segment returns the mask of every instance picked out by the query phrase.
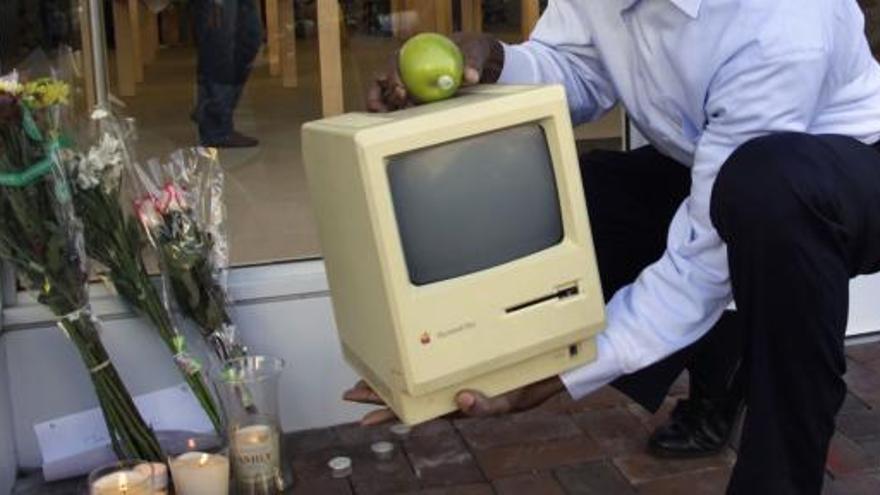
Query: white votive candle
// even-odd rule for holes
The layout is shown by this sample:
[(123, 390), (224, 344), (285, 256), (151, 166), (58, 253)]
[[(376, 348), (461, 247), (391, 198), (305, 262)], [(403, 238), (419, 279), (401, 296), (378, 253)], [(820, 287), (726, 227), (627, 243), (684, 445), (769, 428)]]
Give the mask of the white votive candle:
[(101, 477), (93, 482), (90, 489), (92, 495), (152, 495), (150, 479), (149, 475), (134, 471), (118, 471)]
[(170, 466), (176, 495), (226, 495), (229, 490), (229, 460), (226, 456), (199, 452), (190, 452), (181, 455), (171, 461)]
[(278, 431), (269, 425), (252, 425), (235, 430), (233, 445), (234, 468), (237, 483), (242, 486), (255, 489), (259, 492), (270, 490), (277, 485), (280, 479), (280, 445)]

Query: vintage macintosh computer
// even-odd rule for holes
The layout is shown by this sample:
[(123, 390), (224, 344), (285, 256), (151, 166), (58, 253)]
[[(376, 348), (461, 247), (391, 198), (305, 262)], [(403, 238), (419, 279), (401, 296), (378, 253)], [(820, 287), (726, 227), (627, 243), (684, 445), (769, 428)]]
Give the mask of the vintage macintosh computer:
[(448, 100), (385, 114), (350, 113), (309, 123), (302, 130), (304, 160), (341, 343), (346, 360), (407, 424), (420, 423), (456, 409), (454, 396), (462, 389), (476, 389), (493, 396), (592, 361), (596, 354), (594, 335), (604, 326), (604, 308), (570, 118), (563, 88), (556, 86), (493, 86), (475, 86)]

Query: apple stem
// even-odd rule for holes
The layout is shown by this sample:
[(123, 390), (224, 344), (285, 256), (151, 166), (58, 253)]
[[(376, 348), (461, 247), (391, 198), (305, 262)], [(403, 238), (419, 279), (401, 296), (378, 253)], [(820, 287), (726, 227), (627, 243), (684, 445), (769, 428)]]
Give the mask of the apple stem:
[(443, 75), (438, 78), (437, 83), (438, 87), (444, 90), (451, 89), (455, 85), (455, 81), (451, 76), (447, 75)]

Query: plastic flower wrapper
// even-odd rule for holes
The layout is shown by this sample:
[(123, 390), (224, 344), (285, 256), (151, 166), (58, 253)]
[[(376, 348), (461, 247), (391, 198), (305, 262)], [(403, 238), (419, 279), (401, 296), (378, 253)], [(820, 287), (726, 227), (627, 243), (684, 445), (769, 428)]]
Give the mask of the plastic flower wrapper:
[(219, 409), (211, 393), (201, 364), (188, 350), (186, 339), (176, 326), (164, 300), (150, 278), (142, 257), (146, 241), (144, 233), (136, 219), (124, 212), (121, 201), (123, 173), (133, 161), (131, 142), (134, 131), (133, 126), (103, 109), (97, 109), (91, 115), (89, 140), (91, 146), (80, 151), (65, 150), (62, 154), (72, 185), (76, 212), (85, 225), (85, 243), (87, 255), (109, 269), (109, 278), (119, 295), (136, 310), (147, 317), (173, 355), (175, 362), (193, 393), (219, 434), (223, 431)]
[(66, 147), (58, 117), (65, 104), (63, 82), (45, 81), (39, 84), (19, 85), (14, 77), (4, 78), (0, 92), (0, 255), (14, 266), (26, 286), (35, 292), (39, 302), (47, 306), (57, 318), (57, 325), (76, 347), (88, 371), (98, 399), (114, 450), (118, 457), (159, 461), (164, 459), (159, 443), (139, 412), (110, 360), (100, 338), (100, 323), (90, 310), (87, 283), (87, 271), (82, 226), (74, 211), (69, 183), (61, 162), (61, 150)]
[(221, 362), (245, 355), (245, 349), (238, 343), (223, 282), (228, 262), (226, 237), (224, 231), (225, 211), (222, 199), (223, 173), (218, 161), (216, 150), (207, 148), (192, 148), (176, 151), (164, 165), (152, 159), (145, 168), (136, 166), (135, 171), (140, 183), (140, 193), (134, 204), (135, 211), (149, 238), (158, 253), (167, 295), (174, 300), (179, 311), (197, 325), (202, 335)]

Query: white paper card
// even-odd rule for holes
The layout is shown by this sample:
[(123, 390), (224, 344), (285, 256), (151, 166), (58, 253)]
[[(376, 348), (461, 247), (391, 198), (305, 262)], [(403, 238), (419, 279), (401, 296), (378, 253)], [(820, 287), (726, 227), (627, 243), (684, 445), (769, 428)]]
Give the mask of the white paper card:
[[(110, 438), (100, 409), (96, 408), (34, 425), (42, 457), (44, 477), (48, 481), (85, 474), (96, 466), (116, 460), (110, 445)], [(169, 437), (161, 432), (185, 432), (189, 434), (208, 434), (213, 432), (213, 426), (186, 384), (175, 386), (135, 397), (134, 401), (145, 420), (159, 437)]]

